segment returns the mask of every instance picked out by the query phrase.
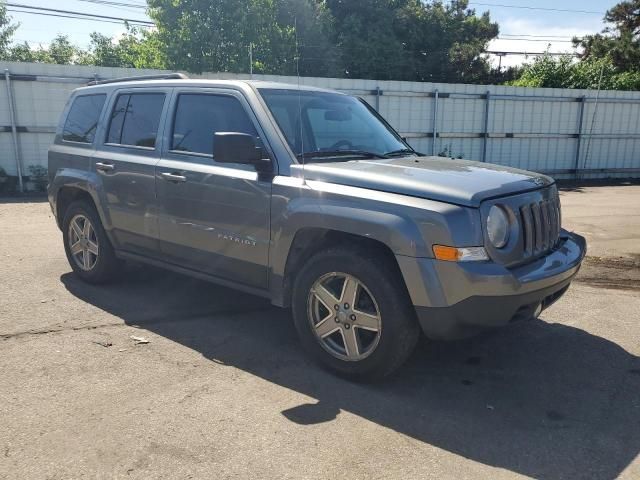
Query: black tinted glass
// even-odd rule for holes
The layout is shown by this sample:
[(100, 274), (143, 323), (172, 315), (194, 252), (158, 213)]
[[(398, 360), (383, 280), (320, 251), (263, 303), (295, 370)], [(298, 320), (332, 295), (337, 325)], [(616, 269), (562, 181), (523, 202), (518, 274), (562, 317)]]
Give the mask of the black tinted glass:
[(94, 139), (100, 114), (107, 95), (101, 94), (99, 95), (89, 95), (77, 97), (74, 101), (67, 117), (63, 130), (63, 140), (86, 143), (92, 143)]
[(165, 95), (161, 94), (149, 93), (151, 94), (138, 94), (122, 95), (118, 97), (111, 116), (111, 122), (107, 139), (108, 143), (116, 143), (126, 145), (149, 147), (154, 147), (158, 131)]
[(120, 95), (117, 99), (116, 103), (112, 111), (109, 131), (107, 141), (109, 143), (121, 143), (122, 128), (123, 126), (126, 109), (129, 101), (129, 95)]
[(250, 134), (256, 136), (256, 131), (251, 121), (238, 99), (231, 96), (198, 94), (181, 94), (178, 98), (172, 140), (172, 149), (180, 151), (211, 154), (213, 150), (213, 132), (237, 132)]

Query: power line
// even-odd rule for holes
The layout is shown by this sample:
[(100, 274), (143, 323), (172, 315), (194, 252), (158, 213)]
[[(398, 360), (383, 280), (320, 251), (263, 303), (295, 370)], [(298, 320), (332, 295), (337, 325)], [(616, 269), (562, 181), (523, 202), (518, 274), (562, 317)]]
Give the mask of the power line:
[(495, 7), (520, 9), (533, 10), (556, 12), (562, 12), (590, 14), (597, 14), (604, 15), (606, 12), (599, 11), (595, 11), (572, 9), (563, 9), (555, 8), (537, 7), (525, 6), (504, 4), (488, 3), (484, 3), (471, 1), (470, 4)]
[[(52, 17), (65, 18), (90, 21), (94, 22), (116, 24), (120, 25), (124, 22), (120, 21), (104, 20), (105, 19), (83, 17), (68, 15), (51, 13), (41, 12), (28, 11), (24, 10), (17, 10), (10, 7), (5, 10), (10, 12)], [(139, 25), (134, 22), (128, 22), (134, 25), (142, 27), (149, 28), (149, 25)]]
[[(28, 5), (7, 2), (4, 4), (8, 7), (12, 7), (33, 10), (40, 12), (53, 12), (57, 14), (67, 14), (105, 20), (117, 20), (121, 22), (135, 23), (142, 25), (154, 26), (155, 24), (150, 21), (138, 19), (134, 19), (119, 17), (108, 16), (75, 11), (56, 9), (41, 7), (36, 7)], [(25, 14), (30, 12), (21, 12)]]
[(83, 2), (91, 4), (98, 5), (103, 8), (108, 8), (120, 11), (125, 11), (135, 13), (140, 13), (141, 9), (145, 10), (147, 8), (141, 5), (124, 3), (120, 2), (114, 2), (107, 0), (74, 0), (76, 1)]
[(119, 7), (129, 7), (141, 9), (147, 9), (146, 5), (142, 5), (129, 3), (120, 2), (108, 0), (75, 0), (81, 2), (97, 4), (101, 5)]

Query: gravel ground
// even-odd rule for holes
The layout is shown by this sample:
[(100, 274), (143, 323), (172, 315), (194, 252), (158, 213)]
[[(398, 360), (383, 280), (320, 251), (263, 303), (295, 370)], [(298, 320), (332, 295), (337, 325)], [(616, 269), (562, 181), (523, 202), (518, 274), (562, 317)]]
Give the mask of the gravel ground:
[[(40, 201), (0, 201), (0, 479), (137, 478), (203, 478), (496, 479), (526, 477), (545, 479), (640, 479), (640, 186), (573, 189), (562, 193), (565, 225), (587, 235), (591, 254), (569, 293), (538, 320), (518, 324), (463, 342), (430, 344), (425, 341), (397, 377), (378, 385), (352, 384), (329, 375), (309, 362), (298, 345), (288, 312), (271, 307), (265, 300), (152, 268), (131, 265), (121, 283), (98, 288), (81, 283), (71, 273), (48, 204)], [(144, 337), (149, 343), (138, 343), (130, 337)]]

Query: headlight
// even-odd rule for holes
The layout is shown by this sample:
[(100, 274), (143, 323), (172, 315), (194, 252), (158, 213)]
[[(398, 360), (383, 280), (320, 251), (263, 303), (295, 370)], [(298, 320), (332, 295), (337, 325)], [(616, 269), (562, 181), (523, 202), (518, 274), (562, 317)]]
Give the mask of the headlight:
[(505, 210), (501, 207), (495, 205), (490, 208), (486, 223), (488, 237), (492, 245), (497, 248), (501, 248), (505, 246), (509, 239), (509, 219)]

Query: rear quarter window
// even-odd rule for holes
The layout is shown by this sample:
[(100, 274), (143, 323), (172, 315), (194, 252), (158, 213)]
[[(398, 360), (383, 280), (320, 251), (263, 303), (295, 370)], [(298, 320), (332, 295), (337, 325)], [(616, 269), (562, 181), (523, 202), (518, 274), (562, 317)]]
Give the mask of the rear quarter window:
[(64, 141), (92, 144), (94, 140), (99, 120), (100, 115), (106, 99), (106, 94), (96, 94), (94, 95), (87, 95), (77, 96), (74, 100), (68, 114), (64, 124), (62, 137)]

